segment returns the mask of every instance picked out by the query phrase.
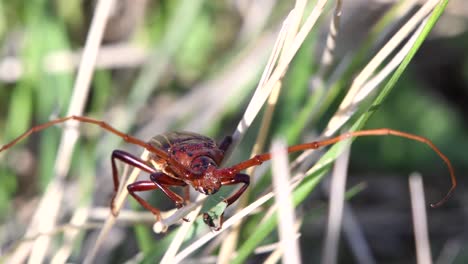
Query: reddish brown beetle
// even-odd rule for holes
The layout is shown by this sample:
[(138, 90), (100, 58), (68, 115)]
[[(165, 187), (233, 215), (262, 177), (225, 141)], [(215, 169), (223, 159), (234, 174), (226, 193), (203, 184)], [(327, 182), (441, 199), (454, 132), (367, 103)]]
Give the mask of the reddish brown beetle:
[[(122, 138), (127, 142), (143, 147), (151, 153), (147, 161), (141, 159), (129, 153), (119, 150), (114, 150), (111, 156), (112, 172), (114, 184), (114, 190), (117, 191), (119, 184), (119, 178), (116, 163), (116, 159), (150, 174), (150, 180), (138, 181), (127, 186), (129, 193), (145, 208), (150, 211), (160, 220), (160, 212), (135, 193), (138, 192), (159, 189), (174, 202), (178, 208), (183, 206), (186, 200), (168, 188), (172, 186), (185, 186), (190, 185), (196, 190), (204, 194), (209, 195), (216, 193), (223, 185), (243, 184), (239, 190), (225, 200), (228, 206), (236, 201), (246, 189), (250, 182), (250, 177), (240, 172), (252, 166), (259, 165), (272, 158), (270, 153), (264, 153), (230, 167), (224, 168), (219, 168), (225, 154), (231, 143), (231, 138), (227, 137), (218, 145), (210, 138), (195, 133), (183, 132), (172, 132), (159, 135), (154, 137), (147, 143), (119, 131), (102, 121), (83, 116), (70, 116), (51, 121), (34, 127), (1, 148), (1, 152), (11, 147), (21, 140), (34, 133), (56, 124), (71, 120), (98, 125), (104, 129)], [(390, 135), (406, 138), (424, 143), (434, 150), (448, 166), (450, 174), (452, 185), (445, 197), (440, 201), (430, 206), (438, 207), (447, 201), (456, 187), (457, 183), (453, 168), (448, 158), (429, 140), (423, 137), (390, 129), (378, 129), (349, 132), (329, 139), (296, 145), (287, 148), (288, 153), (323, 147), (352, 137)], [(112, 207), (112, 213), (116, 213)]]

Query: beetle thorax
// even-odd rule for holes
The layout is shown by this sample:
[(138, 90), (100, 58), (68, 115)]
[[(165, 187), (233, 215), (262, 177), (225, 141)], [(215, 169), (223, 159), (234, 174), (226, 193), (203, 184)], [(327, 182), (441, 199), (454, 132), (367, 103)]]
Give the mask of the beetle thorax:
[(221, 187), (221, 182), (216, 175), (215, 171), (217, 170), (217, 166), (211, 157), (205, 156), (199, 156), (192, 161), (191, 167), (192, 171), (201, 174), (201, 177), (192, 181), (192, 186), (198, 191), (204, 194), (209, 195), (216, 193)]

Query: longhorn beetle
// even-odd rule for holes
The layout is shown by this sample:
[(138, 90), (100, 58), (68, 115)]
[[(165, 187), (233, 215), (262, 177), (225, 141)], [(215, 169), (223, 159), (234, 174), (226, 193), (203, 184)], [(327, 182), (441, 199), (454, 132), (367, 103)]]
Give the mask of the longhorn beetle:
[[(250, 178), (247, 174), (240, 172), (250, 167), (259, 165), (272, 158), (270, 153), (261, 154), (227, 168), (219, 168), (224, 156), (232, 141), (231, 137), (227, 137), (219, 144), (209, 137), (189, 132), (170, 132), (155, 136), (148, 143), (119, 131), (103, 121), (83, 116), (69, 116), (50, 121), (41, 125), (35, 126), (7, 144), (1, 147), (0, 152), (7, 150), (28, 136), (56, 124), (63, 123), (69, 120), (75, 120), (82, 123), (94, 124), (120, 137), (127, 142), (142, 147), (151, 153), (146, 161), (122, 150), (113, 150), (111, 157), (112, 174), (114, 185), (114, 189), (116, 193), (119, 185), (119, 177), (116, 164), (117, 160), (129, 165), (140, 169), (149, 174), (149, 179), (135, 182), (127, 186), (128, 192), (145, 208), (154, 214), (158, 222), (161, 218), (159, 211), (135, 193), (138, 192), (159, 189), (174, 202), (178, 209), (187, 201), (168, 187), (190, 185), (199, 192), (208, 195), (214, 194), (224, 185), (243, 184), (239, 190), (225, 200), (228, 206), (235, 202), (249, 186)], [(424, 143), (434, 150), (447, 165), (451, 179), (451, 187), (445, 196), (430, 207), (438, 207), (447, 201), (455, 189), (457, 182), (451, 162), (429, 139), (412, 134), (385, 128), (350, 132), (328, 139), (295, 145), (287, 148), (288, 153), (324, 147), (352, 137), (392, 135)], [(117, 215), (114, 205), (115, 194), (111, 203), (112, 214)], [(222, 214), (221, 216), (219, 229), (222, 224)]]

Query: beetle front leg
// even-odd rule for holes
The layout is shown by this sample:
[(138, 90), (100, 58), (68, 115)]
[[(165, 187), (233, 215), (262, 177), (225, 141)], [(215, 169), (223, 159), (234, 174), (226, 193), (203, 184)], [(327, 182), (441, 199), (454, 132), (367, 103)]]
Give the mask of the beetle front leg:
[[(221, 185), (230, 185), (242, 183), (244, 184), (238, 191), (229, 197), (225, 200), (228, 206), (237, 201), (239, 197), (243, 194), (248, 187), (250, 183), (250, 176), (246, 174), (239, 173), (234, 176), (235, 177), (230, 178), (230, 179), (226, 177), (222, 180)], [(203, 214), (204, 222), (211, 227), (214, 228), (215, 231), (219, 231), (222, 227), (222, 226), (224, 219), (224, 211), (220, 216), (219, 223), (219, 227), (215, 227), (213, 223), (213, 219), (206, 213)]]
[(228, 206), (235, 202), (245, 191), (249, 185), (250, 183), (250, 176), (246, 174), (238, 173), (231, 179), (226, 180), (222, 180), (221, 185), (230, 185), (242, 183), (244, 184), (237, 192), (225, 200)]

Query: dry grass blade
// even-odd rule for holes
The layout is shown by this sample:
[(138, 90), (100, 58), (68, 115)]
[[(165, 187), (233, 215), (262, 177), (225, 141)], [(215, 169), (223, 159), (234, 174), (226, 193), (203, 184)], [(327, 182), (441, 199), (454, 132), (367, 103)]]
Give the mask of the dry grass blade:
[(347, 171), (350, 151), (350, 147), (348, 145), (344, 152), (337, 160), (335, 164), (331, 181), (329, 209), (327, 227), (322, 257), (322, 263), (326, 264), (331, 263), (337, 263), (337, 259), (339, 242), (343, 213), (345, 195)]
[[(93, 263), (94, 258), (98, 250), (103, 243), (105, 238), (106, 238), (108, 233), (112, 227), (115, 223), (116, 219), (110, 212), (105, 222), (103, 227), (100, 231), (98, 238), (91, 252), (85, 257), (84, 263)], [(122, 190), (115, 197), (114, 204), (116, 212), (119, 212), (123, 205), (126, 197), (128, 196), (128, 192), (126, 188), (122, 188)], [(119, 183), (123, 186), (126, 186), (134, 182), (140, 173), (140, 169), (137, 168), (133, 169), (131, 174), (126, 181), (122, 181)], [(149, 153), (146, 149), (142, 154), (140, 158), (143, 160), (148, 160)]]
[(427, 224), (427, 217), (425, 207), (424, 191), (423, 188), (421, 175), (417, 174), (412, 174), (409, 178), (410, 195), (411, 199), (413, 225), (415, 236), (417, 263), (431, 264), (432, 260), (429, 240)]
[(362, 101), (373, 91), (377, 88), (379, 84), (385, 80), (401, 63), (416, 41), (418, 37), (422, 31), (427, 22), (427, 17), (419, 26), (402, 48), (398, 52), (391, 60), (391, 61), (384, 66), (377, 74), (364, 84), (358, 93), (357, 93), (353, 103), (357, 104)]
[(300, 258), (300, 252), (298, 242), (295, 236), (296, 230), (294, 226), (295, 220), (295, 212), (292, 199), (291, 191), (289, 187), (289, 180), (290, 176), (288, 165), (288, 161), (285, 143), (280, 141), (274, 141), (271, 150), (272, 156), (273, 188), (275, 196), (275, 200), (278, 210), (278, 227), (280, 242), (283, 249), (282, 259), (284, 263), (301, 263)]
[[(193, 225), (194, 221), (193, 220), (188, 222), (184, 222), (178, 230), (176, 235), (169, 246), (161, 261), (162, 264), (168, 263), (166, 264), (176, 263), (175, 258), (178, 251), (183, 242), (186, 237), (188, 232), (189, 232), (192, 225)], [(200, 205), (188, 215), (189, 219), (195, 219), (201, 209), (201, 205)], [(198, 195), (196, 202), (197, 201), (198, 202), (202, 201), (205, 197), (204, 195)]]
[(316, 77), (321, 80), (323, 79), (325, 75), (329, 70), (334, 58), (334, 52), (336, 48), (336, 39), (339, 33), (341, 16), (342, 12), (342, 0), (337, 0), (336, 3), (333, 18), (330, 23), (329, 32), (326, 41), (325, 49), (321, 58), (320, 67), (317, 72)]
[(326, 137), (333, 135), (351, 116), (355, 110), (355, 106), (354, 102), (357, 95), (361, 90), (365, 82), (373, 75), (375, 71), (384, 61), (400, 44), (403, 40), (407, 38), (412, 31), (421, 23), (435, 7), (439, 1), (433, 0), (425, 3), (400, 29), (380, 50), (363, 69), (360, 73), (354, 80), (348, 92), (339, 107), (335, 115), (331, 119), (324, 133)]
[[(56, 220), (59, 212), (63, 196), (63, 181), (67, 174), (70, 165), (72, 152), (75, 144), (78, 138), (78, 132), (75, 127), (67, 126), (62, 135), (54, 170), (54, 177), (48, 186), (38, 208), (34, 214), (33, 218), (26, 234), (26, 236), (32, 233), (43, 233), (54, 229)], [(68, 111), (68, 115), (81, 115), (86, 101), (89, 89), (89, 84), (94, 69), (96, 58), (98, 52), (106, 22), (113, 4), (113, 0), (102, 0), (98, 3), (89, 34), (84, 49), (83, 57), (74, 86), (71, 102)], [(19, 255), (13, 255), (12, 260), (22, 262), (21, 259), (27, 256), (31, 248), (30, 262), (42, 263), (48, 250), (50, 242), (50, 237), (44, 236), (38, 238), (32, 245), (28, 243), (23, 244), (17, 251)]]
[[(53, 264), (57, 264), (66, 263), (68, 259), (72, 252), (74, 243), (76, 239), (80, 233), (81, 229), (68, 229), (70, 230), (65, 230), (64, 235), (63, 243), (61, 247), (57, 252), (53, 258), (51, 262)], [(88, 208), (83, 208), (76, 210), (70, 222), (71, 225), (76, 226), (81, 226), (85, 225), (88, 218), (89, 212)]]
[[(269, 248), (267, 247), (262, 246), (257, 248), (254, 252), (259, 255), (263, 250), (263, 254), (264, 253), (268, 252), (265, 250), (269, 249), (271, 251), (273, 251), (264, 262), (264, 264), (272, 264), (279, 263), (282, 255), (283, 255), (283, 249), (284, 248), (280, 247), (280, 243), (276, 243), (276, 245), (269, 245)], [(294, 240), (299, 241), (301, 235), (297, 233), (297, 231), (300, 227), (302, 223), (301, 219), (297, 219), (295, 224), (294, 222)], [(277, 246), (275, 247), (273, 249), (273, 246)]]
[(357, 263), (366, 264), (372, 264), (377, 263), (373, 255), (368, 242), (365, 236), (363, 230), (363, 226), (359, 222), (352, 209), (345, 201), (343, 215), (343, 232), (346, 239), (347, 243), (355, 258)]
[(247, 215), (251, 213), (266, 202), (274, 196), (271, 192), (261, 197), (242, 210), (238, 213), (226, 220), (223, 224), (223, 228), (218, 232), (211, 232), (206, 234), (193, 242), (188, 246), (176, 255), (175, 260), (176, 262), (180, 262), (209, 241), (220, 234), (239, 221)]
[[(239, 140), (253, 121), (256, 116), (267, 99), (276, 83), (280, 80), (297, 52), (322, 13), (327, 0), (323, 0), (317, 2), (317, 3), (295, 37), (294, 40), (285, 52), (281, 55), (281, 59), (269, 78), (262, 87), (258, 88), (248, 105), (243, 117), (238, 126), (236, 132), (233, 137), (235, 141)], [(287, 20), (289, 21), (289, 15)], [(260, 91), (258, 95), (257, 91)]]
[[(295, 9), (290, 14), (283, 24), (287, 25), (286, 21), (293, 20), (291, 27), (283, 27), (279, 34), (277, 42), (271, 56), (270, 60), (263, 73), (262, 78), (256, 90), (263, 85), (269, 75), (270, 76), (273, 66), (273, 64), (276, 60), (280, 50), (279, 48), (282, 44), (285, 49), (292, 42), (299, 26), (305, 5), (305, 1), (297, 1)], [(282, 85), (279, 81), (273, 88), (268, 100), (268, 101), (256, 141), (251, 153), (251, 157), (261, 152), (264, 146), (273, 115), (274, 110), (276, 107)], [(240, 222), (230, 230), (229, 234), (223, 242), (219, 254), (218, 263), (222, 264), (230, 262), (232, 254), (235, 250), (239, 233), (239, 225), (242, 223)], [(246, 206), (249, 194), (249, 188), (240, 199), (237, 209)], [(245, 172), (249, 175), (253, 175), (256, 167), (251, 167)], [(287, 32), (284, 34), (284, 28), (288, 28)], [(301, 14), (299, 15), (291, 16), (293, 14)], [(285, 38), (283, 44), (283, 34)]]

